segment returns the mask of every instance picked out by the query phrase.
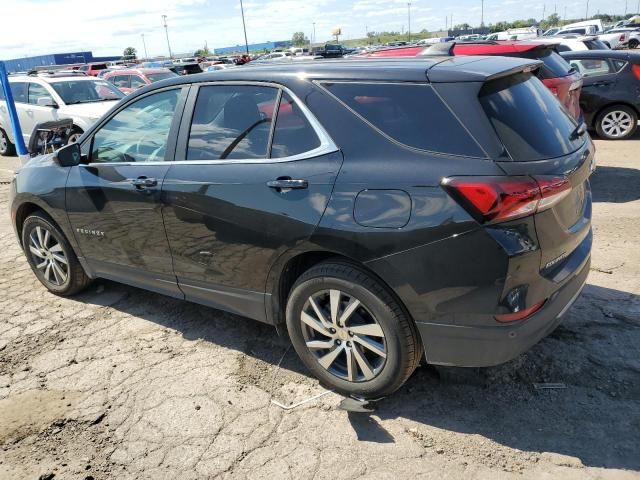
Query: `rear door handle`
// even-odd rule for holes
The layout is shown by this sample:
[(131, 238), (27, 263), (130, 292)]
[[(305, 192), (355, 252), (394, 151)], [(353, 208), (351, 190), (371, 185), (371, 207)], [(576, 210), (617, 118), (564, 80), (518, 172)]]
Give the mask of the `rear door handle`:
[(267, 186), (275, 189), (279, 191), (283, 191), (293, 189), (304, 189), (308, 188), (308, 181), (301, 179), (294, 179), (283, 177), (275, 180), (269, 181), (267, 182)]
[(135, 187), (141, 189), (152, 187), (154, 187), (158, 185), (157, 179), (142, 176), (135, 179), (128, 179), (128, 183), (129, 182)]

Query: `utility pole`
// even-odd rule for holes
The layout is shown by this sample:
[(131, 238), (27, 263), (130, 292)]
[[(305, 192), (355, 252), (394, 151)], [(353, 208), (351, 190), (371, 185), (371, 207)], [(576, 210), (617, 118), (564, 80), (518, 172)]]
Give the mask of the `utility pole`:
[(316, 22), (313, 22), (313, 43), (315, 44), (317, 40), (316, 39)]
[(246, 26), (244, 13), (243, 4), (242, 0), (240, 0), (241, 11), (243, 26), (245, 41), (245, 46), (246, 54), (248, 54), (249, 53), (247, 37)]
[(624, 16), (626, 17), (628, 9), (628, 0), (625, 0), (625, 5)]
[(586, 8), (585, 19), (586, 21), (589, 17), (589, 13), (588, 15), (589, 9), (589, 0), (587, 0), (586, 3)]
[(411, 42), (411, 3), (409, 2), (407, 3), (408, 9), (408, 41)]
[(141, 34), (143, 45), (145, 57), (145, 61), (146, 60), (148, 59), (147, 48), (146, 50), (145, 34), (143, 33)]
[(484, 0), (481, 0), (481, 25), (480, 23), (481, 28), (484, 28)]
[(164, 26), (166, 37), (169, 54), (169, 58), (171, 59), (173, 58), (172, 54), (169, 40), (167, 22), (166, 24), (167, 15), (162, 15)]
[(546, 9), (546, 4), (543, 4), (543, 12), (542, 17), (543, 21), (545, 19)]
[(567, 18), (567, 7), (565, 4), (564, 11), (564, 16), (563, 18), (566, 22)]

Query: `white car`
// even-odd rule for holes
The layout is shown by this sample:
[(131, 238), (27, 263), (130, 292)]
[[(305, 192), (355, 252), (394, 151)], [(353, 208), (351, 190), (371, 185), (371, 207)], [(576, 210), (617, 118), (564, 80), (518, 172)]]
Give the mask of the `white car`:
[(624, 33), (629, 33), (628, 47), (631, 49), (636, 49), (640, 44), (640, 31), (636, 28), (615, 28), (607, 31), (607, 34)]
[[(9, 80), (25, 144), (28, 145), (35, 126), (40, 123), (68, 118), (73, 120), (73, 129), (68, 142), (73, 142), (98, 119), (120, 100), (125, 95), (108, 82), (88, 76), (80, 75), (56, 74), (10, 76)], [(4, 97), (0, 89), (0, 155), (13, 154), (15, 141)]]
[(556, 36), (562, 36), (571, 34), (576, 35), (597, 35), (602, 42), (612, 49), (618, 49), (626, 47), (630, 37), (629, 32), (615, 33), (604, 33), (601, 21), (599, 20), (590, 20), (592, 21), (580, 22), (564, 26), (561, 30), (556, 33)]
[(570, 51), (604, 50), (609, 50), (609, 47), (600, 40), (598, 36), (590, 35), (564, 35), (558, 36), (543, 37), (536, 40), (541, 43), (548, 43), (559, 44), (557, 49), (559, 52)]

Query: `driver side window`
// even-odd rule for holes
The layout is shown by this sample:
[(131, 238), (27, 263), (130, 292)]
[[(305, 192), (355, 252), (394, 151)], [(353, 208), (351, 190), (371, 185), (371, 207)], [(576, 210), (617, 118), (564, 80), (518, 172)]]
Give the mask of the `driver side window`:
[(118, 113), (96, 132), (93, 138), (91, 157), (91, 163), (134, 162), (145, 162), (164, 161), (169, 133), (181, 89), (173, 89), (147, 96), (129, 105)]

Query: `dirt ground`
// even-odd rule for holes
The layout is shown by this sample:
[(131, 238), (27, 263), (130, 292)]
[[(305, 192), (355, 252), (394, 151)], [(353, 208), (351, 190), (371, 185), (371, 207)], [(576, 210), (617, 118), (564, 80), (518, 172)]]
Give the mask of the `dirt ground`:
[[(0, 223), (0, 479), (174, 479), (219, 478), (279, 479), (415, 478), (640, 479), (640, 135), (634, 140), (619, 142), (597, 141), (599, 167), (593, 179), (595, 246), (588, 285), (561, 327), (529, 352), (501, 367), (486, 369), (418, 369), (405, 386), (370, 415), (348, 413), (337, 408), (341, 398), (332, 393), (291, 410), (283, 410), (270, 400), (289, 405), (325, 391), (306, 372), (287, 342), (266, 325), (107, 281), (98, 281), (86, 292), (70, 300), (51, 295), (36, 281), (18, 247), (5, 212)], [(9, 179), (16, 160), (0, 158), (0, 182)], [(6, 212), (8, 186), (0, 183), (0, 211)], [(557, 389), (537, 389), (535, 383), (561, 383)]]

